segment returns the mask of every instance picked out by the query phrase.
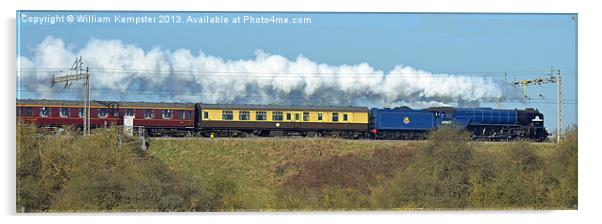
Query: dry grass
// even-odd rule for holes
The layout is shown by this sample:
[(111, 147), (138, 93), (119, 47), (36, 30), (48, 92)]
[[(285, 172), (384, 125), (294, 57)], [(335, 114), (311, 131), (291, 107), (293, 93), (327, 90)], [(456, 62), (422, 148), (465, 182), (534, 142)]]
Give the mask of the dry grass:
[(440, 130), (425, 141), (381, 141), (316, 138), (257, 138), (179, 139), (159, 138), (151, 139), (149, 151), (141, 151), (113, 130), (95, 130), (92, 136), (83, 138), (70, 132), (50, 135), (39, 135), (35, 128), (19, 126), (17, 138), (17, 207), (26, 207), (26, 211), (190, 211), (355, 210), (480, 209), (554, 208), (563, 209), (575, 208), (577, 201), (577, 130), (571, 131), (563, 144), (544, 144), (524, 142), (502, 143), (466, 142), (463, 134), (450, 130)]
[[(224, 182), (231, 183), (231, 189), (239, 200), (225, 201), (224, 209), (243, 209), (247, 210), (262, 209), (280, 209), (277, 205), (280, 200), (275, 193), (281, 186), (294, 185), (298, 182), (313, 184), (334, 184), (343, 181), (339, 186), (346, 186), (353, 183), (358, 184), (362, 182), (356, 174), (369, 170), (368, 178), (375, 178), (378, 172), (389, 175), (393, 170), (379, 171), (371, 170), (375, 168), (382, 170), (392, 166), (390, 160), (396, 158), (381, 154), (398, 150), (404, 151), (395, 156), (409, 157), (412, 146), (417, 143), (403, 143), (388, 141), (363, 141), (331, 139), (250, 138), (252, 139), (191, 139), (183, 140), (155, 139), (150, 144), (150, 153), (166, 162), (168, 166), (178, 172), (187, 173), (200, 181), (217, 185)], [(379, 165), (374, 158), (387, 162)], [(330, 177), (337, 178), (332, 180), (325, 180)], [(320, 168), (312, 165), (319, 164)], [(315, 181), (309, 181), (315, 177)]]

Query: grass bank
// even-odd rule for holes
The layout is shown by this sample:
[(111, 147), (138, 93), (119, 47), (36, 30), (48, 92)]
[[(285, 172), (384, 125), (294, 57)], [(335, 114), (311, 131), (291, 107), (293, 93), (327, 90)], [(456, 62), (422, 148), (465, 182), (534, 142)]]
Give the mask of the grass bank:
[(538, 144), (522, 142), (500, 144), (469, 142), (465, 133), (445, 128), (430, 134), (429, 140), (418, 142), (344, 140), (340, 139), (286, 138), (209, 139), (152, 139), (148, 151), (139, 150), (136, 144), (129, 144), (131, 140), (117, 134), (115, 130), (95, 130), (92, 136), (84, 138), (65, 132), (59, 136), (37, 136), (35, 128), (19, 126), (17, 136), (17, 208), (32, 212), (47, 211), (209, 211), (356, 210), (409, 210), (494, 209), (574, 209), (577, 205), (577, 129), (566, 132), (563, 144)]

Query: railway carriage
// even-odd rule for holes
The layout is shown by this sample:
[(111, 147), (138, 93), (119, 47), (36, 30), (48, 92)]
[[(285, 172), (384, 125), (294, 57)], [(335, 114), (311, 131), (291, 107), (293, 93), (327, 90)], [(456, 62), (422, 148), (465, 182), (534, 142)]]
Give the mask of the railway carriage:
[(361, 138), (366, 137), (366, 133), (368, 121), (368, 107), (328, 107), (306, 106), (283, 106), (251, 105), (196, 104), (197, 128), (199, 132), (202, 136), (244, 136), (252, 135), (259, 136), (327, 136), (353, 138)]
[[(134, 116), (134, 126), (139, 126), (144, 127), (147, 135), (153, 136), (176, 135), (174, 136), (189, 135), (194, 134), (194, 104), (182, 103), (159, 103), (137, 102), (110, 102), (92, 101), (90, 108), (90, 123), (92, 128), (103, 127), (111, 125), (123, 125), (125, 115)], [(21, 122), (28, 123), (32, 123), (42, 127), (72, 126), (81, 127), (84, 114), (83, 106), (81, 101), (54, 100), (17, 100), (17, 117)]]

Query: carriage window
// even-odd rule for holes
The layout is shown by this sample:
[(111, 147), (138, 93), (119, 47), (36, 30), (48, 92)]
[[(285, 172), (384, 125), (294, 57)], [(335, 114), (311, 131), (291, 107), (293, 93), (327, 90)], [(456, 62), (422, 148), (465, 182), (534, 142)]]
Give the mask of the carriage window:
[(299, 113), (295, 113), (295, 119), (297, 122), (300, 118), (300, 114)]
[(144, 115), (145, 119), (151, 119), (153, 118), (153, 114), (152, 110), (148, 109), (144, 111)]
[(334, 122), (338, 122), (339, 118), (338, 120), (339, 116), (338, 118), (338, 113), (332, 113), (332, 121)]
[(257, 111), (256, 114), (256, 120), (266, 120), (267, 118), (266, 112), (264, 111)]
[(303, 112), (303, 121), (309, 121), (309, 112)]
[(291, 113), (287, 113), (286, 118), (288, 119), (286, 120), (291, 120)]
[(224, 110), (226, 111), (222, 111), (222, 119), (225, 120), (233, 120), (233, 112), (230, 110)]
[(348, 121), (348, 114), (343, 114), (343, 121)]
[(205, 119), (209, 119), (209, 115), (208, 111), (204, 111), (203, 114), (203, 118)]
[(125, 113), (125, 116), (134, 116), (134, 109), (127, 109)]
[(22, 115), (27, 116), (31, 116), (33, 115), (33, 111), (31, 107), (26, 107), (22, 109), (23, 111), (22, 110)]
[(60, 116), (63, 117), (68, 117), (69, 115), (69, 108), (60, 108)]
[(114, 117), (119, 117), (120, 114), (118, 109), (113, 109), (112, 112), (111, 116)]
[(249, 120), (250, 118), (250, 112), (248, 111), (240, 111), (239, 118), (239, 120)]
[(50, 109), (46, 107), (42, 107), (41, 111), (40, 112), (40, 116), (43, 117), (48, 117), (50, 114)]
[(192, 112), (190, 111), (184, 111), (183, 115), (184, 119), (188, 119), (188, 120), (192, 119)]
[(106, 118), (107, 116), (107, 110), (103, 108), (102, 108), (98, 110), (98, 117), (101, 118)]
[(191, 112), (189, 111), (180, 111), (179, 116), (180, 119), (182, 120), (186, 120), (191, 118)]
[(172, 117), (172, 111), (170, 110), (163, 110), (162, 114), (162, 118), (165, 119), (171, 119)]
[(319, 121), (323, 120), (323, 116), (322, 113), (318, 113), (318, 119)]
[(278, 111), (274, 111), (273, 113), (272, 111), (272, 120), (276, 121), (280, 121), (283, 120), (283, 112)]
[(79, 117), (82, 117), (83, 119), (84, 115), (84, 108), (80, 108), (79, 111)]

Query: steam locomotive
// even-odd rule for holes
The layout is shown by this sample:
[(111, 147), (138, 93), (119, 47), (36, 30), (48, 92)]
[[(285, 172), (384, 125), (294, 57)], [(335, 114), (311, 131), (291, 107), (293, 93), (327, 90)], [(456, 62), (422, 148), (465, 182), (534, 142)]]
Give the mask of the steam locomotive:
[[(466, 108), (438, 107), (416, 110), (406, 107), (389, 108), (345, 107), (258, 105), (247, 105), (188, 103), (111, 102), (93, 101), (91, 105), (90, 116), (90, 124), (92, 128), (103, 127), (111, 125), (123, 125), (126, 117), (133, 119), (133, 125), (144, 129), (144, 133), (149, 136), (212, 136), (217, 137), (274, 136), (335, 137), (357, 139), (365, 138), (380, 139), (420, 140), (425, 138), (428, 132), (442, 126), (453, 126), (470, 132), (473, 140), (504, 141), (523, 139), (537, 141), (545, 141), (549, 134), (544, 127), (544, 116), (538, 110), (530, 108), (523, 110), (502, 110), (487, 108)], [(34, 124), (42, 127), (81, 126), (84, 112), (80, 101), (35, 100), (23, 100), (17, 99), (17, 121)]]

